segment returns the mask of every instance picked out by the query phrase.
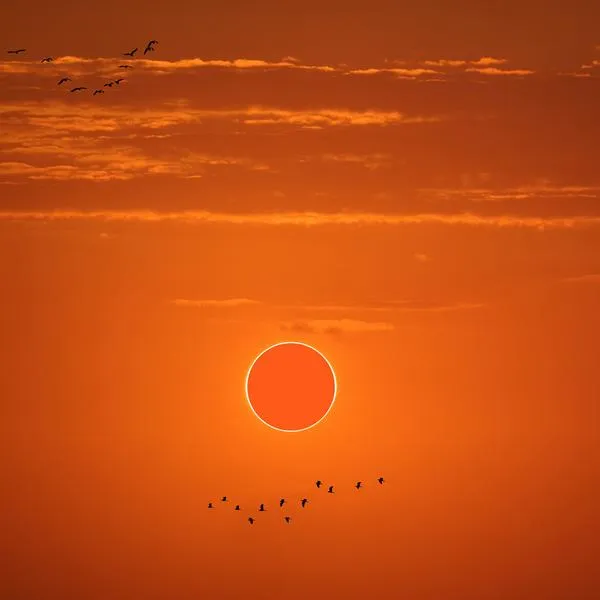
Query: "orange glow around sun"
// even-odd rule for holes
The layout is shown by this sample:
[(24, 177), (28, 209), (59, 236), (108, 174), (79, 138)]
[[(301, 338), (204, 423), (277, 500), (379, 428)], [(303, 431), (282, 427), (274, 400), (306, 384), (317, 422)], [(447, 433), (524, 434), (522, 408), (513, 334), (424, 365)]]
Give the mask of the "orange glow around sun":
[(284, 342), (272, 346), (263, 351), (254, 361), (249, 369), (246, 381), (246, 393), (249, 404), (258, 418), (271, 427), (284, 431), (301, 431), (314, 426), (327, 415), (335, 400), (337, 384), (333, 369), (325, 357), (311, 346), (298, 342)]

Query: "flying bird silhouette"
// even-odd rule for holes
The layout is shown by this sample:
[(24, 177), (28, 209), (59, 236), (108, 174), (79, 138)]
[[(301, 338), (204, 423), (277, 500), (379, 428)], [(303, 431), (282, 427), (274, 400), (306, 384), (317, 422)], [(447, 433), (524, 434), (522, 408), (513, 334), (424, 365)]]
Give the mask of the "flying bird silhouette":
[(240, 511), (240, 506), (238, 505), (236, 505), (234, 509), (236, 511)]
[(17, 54), (17, 55), (21, 53), (26, 52), (26, 49), (21, 48), (21, 49), (12, 50), (8, 50), (7, 53), (10, 54)]
[(53, 57), (46, 57), (41, 60), (41, 63), (48, 63), (53, 61), (54, 60)]
[(86, 87), (81, 86), (70, 89), (70, 92), (76, 92), (85, 90), (89, 89)]
[(265, 510), (264, 504), (261, 503), (259, 509), (260, 512), (264, 512)]
[(250, 518), (249, 516), (248, 521), (251, 525), (253, 524), (255, 520), (251, 517)]
[(144, 50), (143, 53), (145, 56), (147, 52), (155, 51), (155, 48), (151, 45), (147, 45)]
[(280, 498), (279, 505), (281, 508), (284, 505), (285, 501), (285, 500), (283, 497), (281, 500)]
[(138, 48), (137, 47), (130, 51), (131, 52), (122, 53), (123, 56), (128, 56), (133, 57), (138, 50)]
[(58, 82), (57, 85), (62, 85), (64, 83), (72, 81), (71, 78), (67, 77), (63, 77), (65, 78), (61, 78)]
[(385, 481), (383, 477), (379, 477), (377, 481), (381, 484), (383, 484)]
[(358, 481), (355, 486), (358, 491), (359, 488), (360, 490), (362, 486), (362, 482), (360, 481)]
[(119, 65), (119, 68), (122, 69), (132, 69), (133, 67), (133, 66), (125, 64)]
[(103, 94), (105, 90), (97, 89), (93, 92), (93, 96), (97, 95), (98, 94)]
[(304, 498), (301, 501), (301, 505), (303, 509), (308, 502), (308, 499)]
[(118, 85), (121, 84), (119, 83), (123, 81), (126, 79), (122, 78), (120, 78), (115, 80), (114, 79), (114, 83)]
[(334, 487), (332, 484), (328, 489), (328, 493), (334, 494), (332, 493), (334, 493), (333, 489)]
[(104, 84), (104, 87), (112, 87), (114, 83), (114, 82), (110, 81), (112, 82), (108, 82)]
[(286, 522), (287, 523), (289, 524), (291, 520), (292, 519), (288, 516), (285, 516), (284, 519)]
[(317, 488), (320, 488), (322, 486), (322, 482), (321, 480), (317, 480), (315, 484)]
[(208, 508), (210, 509), (214, 508), (214, 507), (212, 503), (213, 502), (209, 502), (208, 504)]
[(227, 501), (227, 497), (225, 496), (224, 495), (221, 499), (221, 501), (225, 502)]

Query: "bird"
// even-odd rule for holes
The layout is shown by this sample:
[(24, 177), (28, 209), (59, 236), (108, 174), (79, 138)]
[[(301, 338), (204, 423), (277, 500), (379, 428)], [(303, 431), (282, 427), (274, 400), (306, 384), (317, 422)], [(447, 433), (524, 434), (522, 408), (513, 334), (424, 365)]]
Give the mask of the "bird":
[(362, 486), (362, 482), (360, 481), (358, 481), (355, 486), (357, 490), (361, 488)]
[(377, 481), (382, 485), (384, 482), (385, 481), (383, 477), (379, 477)]
[(287, 523), (289, 524), (291, 520), (291, 517), (287, 516), (285, 516), (284, 519), (286, 522)]
[(63, 83), (72, 81), (71, 78), (67, 77), (63, 77), (58, 81), (57, 85), (62, 85)]
[(110, 81), (112, 82), (108, 82), (104, 84), (104, 87), (112, 87), (114, 83), (114, 82)]
[(121, 78), (114, 80), (114, 83), (118, 85), (120, 84), (120, 82), (124, 81), (124, 78)]
[(104, 91), (100, 89), (96, 89), (93, 93), (93, 97), (94, 96), (98, 94), (103, 94), (104, 92)]
[(208, 508), (210, 509), (214, 508), (214, 507), (212, 503), (213, 502), (209, 502), (208, 504)]
[(281, 508), (284, 505), (285, 501), (285, 500), (283, 497), (281, 500), (280, 498), (279, 505)]
[(147, 52), (155, 51), (154, 47), (151, 45), (147, 45), (144, 50), (143, 52), (144, 56)]
[(123, 69), (132, 69), (133, 67), (131, 65), (123, 64), (118, 66), (120, 67), (118, 68)]
[(221, 499), (222, 502), (226, 502), (227, 501), (227, 497), (225, 496), (224, 495)]
[(131, 52), (122, 53), (123, 56), (128, 56), (133, 57), (138, 50), (138, 48), (137, 47), (130, 51)]
[(261, 503), (259, 509), (260, 512), (264, 512), (265, 510), (264, 504)]
[(248, 521), (251, 525), (253, 524), (255, 520), (251, 517), (250, 518), (249, 516)]
[(87, 87), (80, 86), (71, 89), (70, 92), (75, 92), (80, 91), (87, 90)]
[(238, 505), (236, 505), (234, 509), (236, 511), (240, 511), (240, 506)]
[(334, 494), (332, 493), (334, 493), (333, 488), (334, 487), (333, 485), (329, 486), (328, 491), (328, 493)]
[(301, 501), (301, 505), (303, 509), (308, 502), (308, 499), (304, 498)]
[(26, 49), (22, 48), (20, 49), (12, 50), (8, 50), (7, 53), (10, 54), (17, 54), (17, 55), (21, 53), (26, 52)]
[(317, 480), (316, 483), (316, 487), (319, 488), (321, 487), (322, 483), (322, 481), (321, 480)]
[(51, 57), (46, 57), (41, 60), (41, 63), (45, 63), (52, 62), (54, 59)]

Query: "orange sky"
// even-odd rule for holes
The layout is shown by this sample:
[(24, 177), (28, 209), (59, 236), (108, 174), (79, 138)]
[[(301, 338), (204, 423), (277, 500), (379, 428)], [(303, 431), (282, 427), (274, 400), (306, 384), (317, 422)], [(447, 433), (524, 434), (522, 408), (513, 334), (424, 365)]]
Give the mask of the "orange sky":
[[(0, 340), (0, 597), (15, 600), (402, 598), (408, 600), (581, 600), (600, 596), (599, 490), (600, 177), (597, 158), (600, 135), (600, 11), (590, 2), (513, 2), (497, 8), (482, 2), (300, 2), (133, 2), (71, 3), (30, 1), (4, 6), (0, 23)], [(333, 363), (339, 387), (336, 403), (324, 422), (303, 433), (283, 433), (264, 426), (249, 409), (243, 392), (247, 368), (261, 349), (289, 338), (314, 345)], [(291, 508), (293, 524), (280, 523), (275, 507), (252, 527), (230, 510), (206, 511), (206, 503), (226, 495), (245, 508), (308, 495), (307, 509)], [(128, 61), (121, 54), (154, 38), (160, 41), (154, 52)], [(336, 485), (336, 497), (314, 495), (316, 478)], [(119, 75), (126, 79), (117, 89), (102, 86)], [(368, 483), (359, 493), (351, 487), (358, 478)], [(374, 487), (380, 473), (387, 485)], [(5, 51), (26, 48), (18, 57)]]

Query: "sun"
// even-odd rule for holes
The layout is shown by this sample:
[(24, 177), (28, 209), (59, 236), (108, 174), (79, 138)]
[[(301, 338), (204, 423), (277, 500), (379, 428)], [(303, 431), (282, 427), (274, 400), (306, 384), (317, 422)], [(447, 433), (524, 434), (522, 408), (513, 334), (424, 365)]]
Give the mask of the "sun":
[(337, 393), (337, 380), (332, 366), (323, 354), (310, 345), (300, 342), (289, 341), (275, 344), (262, 351), (253, 361), (248, 370), (245, 386), (246, 396), (250, 407), (256, 416), (265, 424), (274, 429), (287, 432), (299, 432), (312, 428), (324, 419), (330, 411), (335, 401)]

